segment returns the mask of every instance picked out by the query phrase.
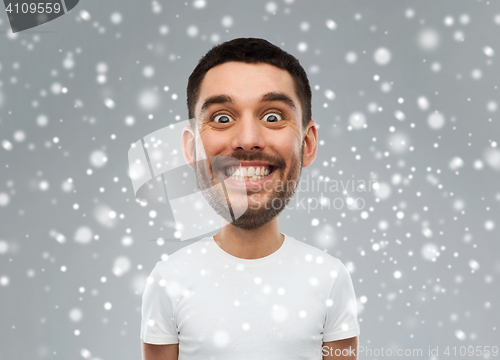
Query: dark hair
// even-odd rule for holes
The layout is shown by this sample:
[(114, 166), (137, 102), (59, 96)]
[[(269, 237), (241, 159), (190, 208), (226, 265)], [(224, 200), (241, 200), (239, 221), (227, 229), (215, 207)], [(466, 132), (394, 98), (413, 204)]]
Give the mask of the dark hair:
[(295, 57), (278, 47), (263, 39), (257, 38), (237, 38), (212, 47), (199, 61), (189, 78), (187, 89), (187, 99), (188, 115), (190, 120), (195, 118), (195, 105), (198, 100), (201, 84), (206, 74), (211, 68), (223, 63), (232, 61), (236, 61), (255, 64), (260, 63), (266, 63), (272, 65), (289, 72), (294, 82), (295, 90), (300, 102), (302, 110), (302, 128), (304, 129), (312, 118), (311, 101), (312, 94), (307, 75), (303, 68)]

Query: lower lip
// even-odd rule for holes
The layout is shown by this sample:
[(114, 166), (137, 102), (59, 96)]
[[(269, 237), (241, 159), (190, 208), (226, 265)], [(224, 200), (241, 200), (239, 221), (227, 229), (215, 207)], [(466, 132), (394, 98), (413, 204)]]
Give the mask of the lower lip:
[(273, 172), (272, 172), (265, 177), (259, 180), (238, 181), (230, 178), (225, 175), (224, 171), (220, 172), (223, 174), (224, 178), (224, 182), (225, 182), (236, 187), (247, 188), (259, 187), (261, 188), (265, 186), (267, 182), (270, 182), (272, 177), (276, 171), (274, 168)]

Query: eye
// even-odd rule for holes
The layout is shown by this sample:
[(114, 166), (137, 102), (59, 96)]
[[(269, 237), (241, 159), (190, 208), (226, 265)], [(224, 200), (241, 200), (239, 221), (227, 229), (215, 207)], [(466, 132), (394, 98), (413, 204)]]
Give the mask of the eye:
[(227, 123), (235, 121), (228, 115), (225, 114), (215, 115), (214, 120), (215, 122), (224, 124)]
[(264, 121), (269, 122), (277, 122), (281, 120), (282, 120), (282, 116), (276, 113), (267, 113), (263, 118)]

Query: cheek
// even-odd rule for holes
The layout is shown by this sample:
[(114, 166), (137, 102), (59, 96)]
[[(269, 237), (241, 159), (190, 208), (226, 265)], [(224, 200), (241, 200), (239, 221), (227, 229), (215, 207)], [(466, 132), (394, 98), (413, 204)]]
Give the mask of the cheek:
[(300, 135), (299, 137), (295, 136), (289, 136), (291, 135), (286, 136), (274, 135), (270, 140), (269, 145), (278, 153), (287, 161), (295, 156), (299, 155), (301, 146), (300, 139)]
[(200, 155), (204, 152), (207, 157), (212, 156), (221, 152), (224, 147), (225, 142), (224, 139), (207, 136), (202, 136), (198, 138), (197, 145), (197, 154)]

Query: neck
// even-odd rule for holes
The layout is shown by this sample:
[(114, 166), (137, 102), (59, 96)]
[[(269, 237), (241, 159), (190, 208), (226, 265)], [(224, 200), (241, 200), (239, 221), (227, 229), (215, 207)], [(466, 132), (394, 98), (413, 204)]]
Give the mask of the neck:
[(223, 226), (221, 230), (218, 234), (214, 235), (214, 239), (219, 247), (226, 252), (236, 257), (244, 259), (258, 259), (270, 255), (279, 249), (283, 243), (285, 237), (279, 231), (278, 217), (275, 217), (274, 219), (261, 227), (257, 229), (247, 230), (239, 228), (229, 223), (223, 221)]

